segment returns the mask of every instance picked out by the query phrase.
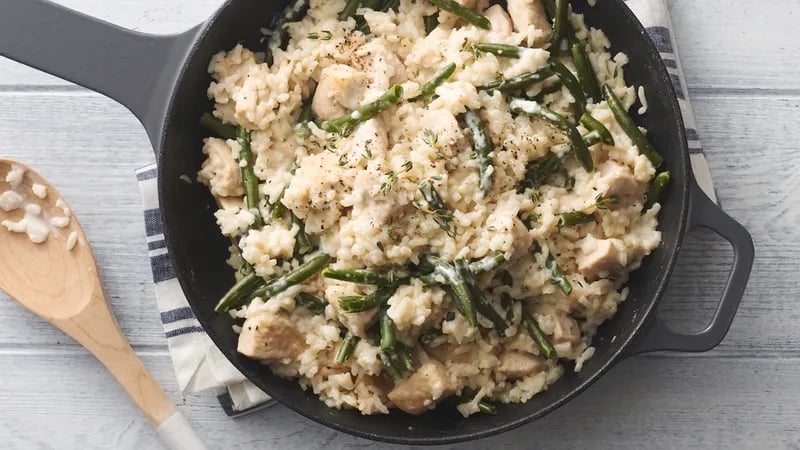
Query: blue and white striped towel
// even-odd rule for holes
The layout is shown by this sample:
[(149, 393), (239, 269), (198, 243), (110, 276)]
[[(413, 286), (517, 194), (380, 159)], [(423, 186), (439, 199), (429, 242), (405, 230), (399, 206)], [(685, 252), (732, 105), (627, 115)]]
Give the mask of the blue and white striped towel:
[[(194, 316), (179, 285), (166, 248), (158, 202), (155, 164), (151, 164), (137, 171), (137, 177), (142, 194), (148, 246), (159, 308), (178, 383), (184, 393), (214, 390), (227, 414), (233, 416), (245, 413), (273, 403), (267, 395), (244, 378), (219, 351), (205, 333)], [(711, 176), (695, 126), (695, 120), (687, 95), (687, 90), (678, 56), (668, 11), (664, 0), (626, 0), (629, 6), (645, 26), (650, 36), (655, 43), (671, 76), (678, 97), (688, 136), (692, 168), (700, 186), (713, 201), (717, 202)]]

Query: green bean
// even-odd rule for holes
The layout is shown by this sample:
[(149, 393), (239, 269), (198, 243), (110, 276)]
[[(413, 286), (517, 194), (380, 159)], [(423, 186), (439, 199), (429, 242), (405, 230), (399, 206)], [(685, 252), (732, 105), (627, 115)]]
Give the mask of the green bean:
[(555, 61), (551, 61), (550, 66), (553, 71), (561, 80), (563, 84), (574, 98), (574, 119), (577, 123), (578, 118), (583, 114), (586, 108), (586, 98), (582, 88), (578, 80), (568, 68), (559, 62)]
[(550, 272), (552, 284), (558, 285), (561, 290), (565, 295), (569, 295), (572, 291), (572, 285), (563, 273), (556, 260), (553, 254), (549, 252), (546, 262), (546, 267)]
[(488, 30), (491, 29), (491, 23), (488, 18), (462, 5), (454, 0), (430, 0), (431, 3), (443, 10), (447, 11), (466, 20), (470, 23), (480, 28)]
[(363, 7), (368, 8), (374, 10), (379, 10), (382, 4), (381, 0), (364, 0), (363, 3)]
[(395, 380), (400, 380), (404, 378), (402, 372), (395, 366), (393, 362), (387, 354), (381, 353), (380, 357), (385, 371)]
[(496, 90), (505, 93), (515, 91), (526, 87), (530, 85), (544, 80), (554, 75), (554, 73), (551, 68), (547, 67), (534, 72), (527, 72), (512, 78), (493, 81), (478, 87), (478, 90), (492, 91)]
[(555, 0), (555, 4), (553, 22), (552, 38), (550, 52), (555, 56), (559, 55), (561, 51), (561, 44), (563, 40), (567, 35), (569, 28), (568, 16), (569, 12), (569, 4), (568, 0)]
[(396, 279), (393, 273), (386, 275), (381, 274), (369, 269), (336, 269), (326, 268), (322, 273), (323, 277), (354, 283), (373, 285), (388, 285), (394, 283)]
[(594, 215), (585, 213), (581, 211), (574, 211), (561, 214), (558, 221), (558, 226), (572, 226), (587, 223), (594, 222)]
[(359, 337), (349, 333), (344, 337), (335, 355), (334, 361), (338, 364), (344, 364), (351, 356), (356, 346), (360, 339)]
[(473, 262), (468, 265), (469, 270), (472, 275), (477, 275), (491, 271), (498, 267), (506, 261), (505, 255), (501, 252), (500, 251)]
[[(264, 280), (253, 272), (250, 273), (238, 280), (221, 299), (215, 309), (218, 312), (226, 311), (242, 305), (247, 301), (250, 295), (258, 288), (264, 285)], [(227, 306), (229, 305), (238, 305), (236, 306)]]
[(598, 131), (594, 130), (582, 136), (582, 138), (587, 147), (590, 147), (597, 144), (602, 142), (602, 137)]
[(600, 102), (602, 98), (598, 82), (597, 77), (587, 55), (583, 43), (576, 42), (571, 45), (571, 52), (577, 75), (586, 96), (596, 102)]
[(297, 234), (295, 238), (295, 250), (298, 255), (303, 255), (310, 252), (313, 248), (313, 247), (305, 230), (305, 225), (302, 219), (301, 219), (292, 213), (291, 216), (292, 224), (298, 226), (298, 230)]
[(669, 171), (658, 173), (654, 179), (647, 193), (645, 205), (645, 210), (650, 209), (660, 198), (664, 191), (668, 186), (671, 180), (671, 175)]
[(581, 164), (587, 172), (591, 172), (594, 167), (592, 156), (577, 129), (572, 125), (562, 116), (533, 101), (514, 98), (509, 104), (512, 111), (544, 119), (561, 130), (566, 132), (572, 148)]
[(355, 126), (376, 116), (383, 111), (398, 103), (403, 98), (403, 88), (399, 85), (394, 85), (377, 100), (363, 105), (349, 114), (343, 116), (332, 120), (325, 121), (320, 124), (320, 128), (329, 132), (336, 132), (343, 136), (348, 136), (353, 130)]
[(319, 314), (323, 313), (327, 303), (325, 301), (318, 297), (308, 293), (299, 293), (295, 298), (295, 302), (297, 306), (303, 307), (314, 313)]
[(523, 308), (522, 311), (522, 321), (528, 333), (540, 349), (545, 358), (550, 359), (556, 355), (556, 352), (549, 339), (546, 334), (543, 333), (535, 319)]
[(237, 134), (236, 127), (224, 123), (209, 113), (205, 113), (201, 116), (200, 125), (212, 132), (225, 139), (236, 139)]
[(396, 327), (393, 321), (386, 312), (383, 312), (380, 317), (380, 349), (384, 352), (390, 352), (394, 350), (397, 341), (396, 338)]
[(339, 298), (339, 308), (346, 313), (353, 313), (365, 311), (381, 305), (383, 304), (393, 295), (397, 288), (397, 286), (383, 286), (385, 287), (380, 287), (370, 294), (359, 296), (343, 296)]
[(496, 414), (497, 410), (496, 411), (496, 406), (486, 401), (483, 400), (478, 403), (478, 407), (479, 411), (480, 412), (484, 414), (492, 415)]
[(401, 342), (397, 342), (395, 352), (394, 350), (395, 356), (399, 358), (404, 365), (406, 370), (410, 372), (416, 371), (416, 367), (415, 367), (411, 353), (411, 349), (405, 345)]
[(438, 12), (431, 15), (423, 17), (424, 24), (426, 35), (430, 34), (439, 24), (438, 19)]
[(338, 17), (338, 21), (344, 21), (355, 14), (356, 10), (361, 6), (362, 0), (347, 0), (343, 9), (340, 13)]
[(315, 90), (303, 104), (298, 119), (298, 121), (294, 128), (295, 136), (300, 139), (304, 139), (310, 134), (309, 123), (313, 121), (314, 117), (311, 105), (315, 92)]
[(400, 0), (384, 0), (380, 10), (384, 12), (388, 12), (389, 10), (394, 9), (395, 11), (399, 11), (399, 8)]
[(497, 43), (474, 43), (471, 47), (474, 51), (481, 52), (491, 53), (495, 55), (510, 58), (519, 58), (521, 51), (520, 47), (513, 45)]
[(428, 98), (434, 94), (436, 89), (444, 83), (454, 72), (456, 68), (456, 63), (450, 63), (440, 70), (427, 82), (421, 86), (419, 94), (409, 100), (412, 102)]
[(282, 217), (286, 210), (286, 207), (282, 204), (282, 200), (284, 196), (285, 192), (289, 185), (285, 185), (281, 191), (278, 197), (271, 207), (271, 217), (274, 219), (278, 219)]
[(456, 309), (464, 316), (472, 327), (477, 327), (477, 319), (475, 309), (469, 287), (463, 277), (455, 267), (445, 262), (438, 257), (430, 255), (423, 255), (422, 259), (435, 268), (436, 274), (441, 276), (450, 287), (451, 292)]
[(537, 97), (542, 97), (545, 95), (561, 91), (563, 84), (560, 78), (557, 78), (555, 82), (548, 86), (542, 88)]
[(499, 335), (504, 337), (508, 325), (504, 319), (489, 303), (482, 291), (478, 288), (477, 283), (464, 260), (459, 259), (455, 261), (455, 266), (458, 272), (464, 280), (471, 296), (471, 299), (478, 313), (479, 313), (490, 321)]
[(426, 331), (420, 335), (420, 342), (424, 345), (429, 345), (437, 338), (442, 335), (442, 331), (438, 328), (431, 328)]
[(492, 158), (493, 145), (492, 141), (486, 134), (483, 122), (475, 111), (470, 110), (465, 113), (465, 121), (467, 126), (471, 131), (474, 150), (480, 167), (480, 181), (479, 185), (483, 194), (484, 198), (489, 196), (492, 186), (493, 163)]
[(254, 214), (255, 218), (253, 228), (261, 228), (264, 224), (259, 207), (259, 194), (258, 190), (259, 182), (254, 171), (254, 158), (251, 147), (251, 136), (248, 130), (240, 126), (237, 130), (237, 141), (240, 147), (240, 152), (239, 157), (241, 162), (244, 162), (240, 169), (243, 186), (245, 194), (246, 205), (249, 211)]
[(646, 156), (651, 162), (656, 169), (663, 163), (663, 158), (652, 146), (642, 132), (634, 122), (619, 99), (608, 85), (603, 85), (603, 91), (608, 105), (620, 126), (623, 130), (637, 147), (640, 153)]
[(555, 4), (554, 0), (542, 0), (542, 3), (545, 11), (548, 17), (551, 21), (554, 19), (555, 15)]
[(293, 286), (301, 283), (322, 270), (329, 262), (331, 258), (325, 254), (318, 254), (307, 261), (295, 270), (271, 280), (267, 284), (259, 283), (260, 287), (250, 292), (250, 296), (246, 294), (238, 296), (224, 297), (215, 307), (216, 312), (224, 312), (244, 305), (248, 300), (256, 297), (267, 298), (271, 297)]
[(518, 186), (518, 191), (523, 192), (527, 189), (535, 189), (541, 186), (549, 176), (553, 174), (561, 166), (562, 162), (560, 157), (554, 153), (550, 153), (544, 157), (534, 161), (527, 166), (525, 176)]
[(580, 119), (580, 123), (591, 132), (593, 131), (598, 133), (601, 138), (603, 143), (610, 145), (614, 145), (615, 143), (612, 135), (608, 129), (600, 122), (592, 116), (589, 112), (584, 112)]

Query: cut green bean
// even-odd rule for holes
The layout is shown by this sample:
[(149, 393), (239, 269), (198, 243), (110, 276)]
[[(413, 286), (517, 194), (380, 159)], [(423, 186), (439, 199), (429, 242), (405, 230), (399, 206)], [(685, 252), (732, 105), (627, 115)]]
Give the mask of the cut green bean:
[(393, 283), (397, 280), (393, 273), (387, 275), (381, 274), (369, 269), (336, 269), (326, 268), (322, 273), (323, 277), (354, 283), (373, 285), (388, 285)]
[(394, 85), (378, 99), (372, 102), (366, 104), (348, 114), (338, 118), (322, 122), (320, 128), (329, 132), (336, 132), (343, 136), (348, 136), (357, 125), (370, 119), (398, 103), (402, 99), (404, 91), (401, 85)]
[(373, 10), (378, 10), (381, 8), (382, 2), (381, 0), (363, 0), (362, 6)]
[(438, 18), (439, 16), (438, 12), (431, 15), (423, 17), (424, 24), (426, 35), (430, 34), (439, 24)]
[(265, 51), (265, 61), (268, 66), (272, 66), (273, 62), (272, 45), (274, 45), (278, 48), (284, 48), (288, 37), (288, 32), (283, 28), (287, 23), (297, 21), (309, 7), (309, 0), (295, 0), (278, 15), (271, 27), (272, 35)]
[(556, 352), (552, 344), (546, 334), (542, 331), (534, 318), (523, 308), (522, 311), (522, 321), (527, 331), (533, 340), (537, 345), (545, 358), (550, 359), (556, 355)]
[(510, 58), (519, 58), (521, 51), (520, 47), (513, 45), (497, 43), (475, 43), (470, 47), (475, 51), (480, 52), (491, 53), (498, 56)]
[(569, 69), (558, 61), (551, 61), (550, 66), (553, 71), (557, 75), (574, 99), (573, 110), (574, 108), (574, 121), (576, 122), (586, 109), (586, 98), (579, 81)]
[(604, 85), (603, 88), (604, 95), (609, 107), (623, 131), (629, 136), (634, 145), (636, 145), (640, 153), (646, 156), (651, 162), (656, 169), (663, 163), (663, 158), (652, 146), (639, 128), (634, 122), (619, 99), (608, 85)]
[[(250, 273), (238, 280), (221, 299), (215, 309), (218, 312), (226, 311), (245, 304), (249, 298), (252, 298), (251, 294), (257, 289), (265, 284), (264, 280), (253, 272)], [(227, 306), (229, 305), (237, 305), (235, 306)]]
[(301, 255), (309, 253), (313, 248), (309, 238), (305, 230), (305, 225), (304, 221), (292, 213), (291, 216), (292, 224), (298, 226), (298, 231), (295, 237), (295, 250), (296, 254)]
[(569, 295), (572, 291), (572, 285), (563, 273), (553, 254), (549, 252), (546, 262), (546, 267), (550, 273), (552, 283), (558, 286), (565, 295)]
[(343, 9), (340, 13), (338, 17), (339, 21), (344, 21), (353, 16), (362, 3), (362, 0), (347, 0)]
[(401, 342), (397, 342), (396, 345), (395, 354), (397, 357), (403, 364), (406, 370), (413, 373), (416, 369), (411, 353), (411, 349), (405, 345)]
[(335, 355), (334, 361), (338, 364), (344, 364), (351, 356), (356, 346), (360, 339), (359, 337), (349, 333), (344, 337)]
[(480, 412), (484, 414), (492, 415), (496, 414), (497, 411), (496, 406), (486, 401), (483, 400), (478, 403), (478, 407), (479, 411)]
[(385, 303), (392, 296), (396, 290), (398, 286), (387, 286), (383, 287), (380, 287), (370, 294), (359, 296), (344, 296), (339, 298), (339, 306), (341, 310), (347, 313), (353, 313), (365, 311), (381, 305)]
[(309, 123), (313, 121), (314, 117), (313, 111), (311, 106), (315, 91), (314, 91), (302, 105), (297, 124), (295, 125), (294, 132), (296, 137), (300, 139), (306, 138), (310, 133)]
[(278, 197), (275, 202), (271, 207), (271, 217), (274, 219), (280, 219), (286, 211), (286, 207), (281, 203), (288, 185), (286, 185), (281, 191)]
[(594, 130), (582, 136), (582, 138), (587, 147), (590, 147), (597, 144), (602, 142), (602, 137), (598, 131)]
[(395, 349), (396, 341), (396, 328), (394, 322), (385, 311), (380, 315), (380, 349), (384, 352), (390, 352)]
[(318, 254), (307, 261), (296, 269), (271, 280), (266, 284), (263, 283), (248, 295), (225, 297), (216, 305), (215, 312), (224, 312), (241, 306), (245, 304), (251, 299), (257, 297), (265, 299), (269, 298), (293, 286), (303, 282), (322, 270), (329, 262), (331, 258), (325, 254)]
[(440, 328), (431, 328), (426, 331), (420, 335), (420, 342), (424, 345), (429, 345), (438, 337), (442, 336), (442, 332)]
[(655, 203), (659, 201), (663, 193), (668, 186), (671, 180), (671, 175), (669, 171), (658, 173), (649, 188), (647, 193), (645, 205), (645, 210), (650, 209)]
[(472, 275), (477, 275), (488, 272), (495, 269), (505, 262), (506, 262), (506, 258), (504, 254), (500, 252), (496, 252), (479, 260), (473, 262), (468, 265), (469, 270)]
[(241, 178), (245, 194), (246, 205), (248, 209), (255, 217), (253, 227), (258, 229), (262, 228), (264, 224), (259, 207), (259, 181), (254, 172), (254, 158), (251, 147), (251, 135), (248, 130), (240, 126), (237, 130), (237, 141), (240, 147), (240, 155), (239, 153)]
[(440, 275), (447, 285), (449, 285), (456, 309), (464, 316), (472, 327), (477, 327), (477, 319), (474, 305), (472, 299), (470, 290), (466, 282), (457, 269), (452, 265), (445, 262), (440, 258), (432, 255), (423, 255), (422, 259), (429, 265), (433, 267), (437, 275)]
[(508, 325), (501, 315), (489, 303), (482, 291), (477, 286), (477, 284), (465, 261), (460, 259), (455, 261), (455, 266), (457, 271), (464, 281), (469, 291), (471, 300), (478, 312), (492, 323), (496, 331), (500, 336), (504, 336)]
[(398, 380), (402, 380), (404, 377), (401, 371), (394, 364), (390, 357), (385, 353), (381, 353), (380, 356), (384, 369), (393, 379)]
[(431, 3), (443, 10), (447, 11), (466, 20), (470, 23), (480, 28), (488, 30), (491, 29), (491, 23), (488, 18), (462, 5), (454, 0), (430, 0)]
[(324, 300), (318, 297), (308, 293), (299, 293), (295, 298), (295, 302), (296, 306), (303, 307), (316, 314), (322, 314), (327, 304)]
[(596, 119), (588, 112), (584, 112), (580, 118), (580, 123), (591, 132), (593, 131), (598, 133), (601, 138), (603, 143), (610, 145), (614, 145), (615, 143), (612, 135), (608, 129), (600, 122)]
[(600, 102), (602, 98), (598, 82), (597, 77), (587, 55), (583, 43), (576, 42), (571, 45), (571, 52), (577, 75), (584, 92), (588, 98), (591, 98), (593, 102)]
[(566, 38), (570, 26), (568, 21), (569, 7), (569, 0), (555, 0), (555, 4), (553, 21), (551, 47), (550, 51), (554, 56), (558, 56), (560, 54), (562, 41)]
[(582, 166), (587, 172), (591, 172), (594, 168), (594, 163), (591, 154), (589, 150), (575, 126), (571, 125), (564, 117), (533, 101), (514, 98), (509, 104), (512, 111), (532, 116), (541, 118), (567, 133), (571, 146)]
[(237, 131), (235, 126), (222, 123), (223, 122), (209, 113), (205, 113), (201, 116), (200, 125), (212, 132), (225, 139), (236, 139), (237, 135)]
[(522, 89), (535, 83), (543, 81), (555, 74), (549, 67), (546, 67), (534, 72), (527, 72), (511, 78), (493, 81), (478, 87), (479, 90), (490, 91), (494, 91), (496, 90), (505, 93), (511, 92)]
[(494, 171), (492, 157), (493, 145), (492, 141), (486, 134), (483, 122), (475, 111), (470, 110), (465, 113), (465, 122), (471, 133), (472, 137), (474, 151), (477, 156), (480, 169), (480, 180), (479, 185), (483, 194), (484, 198), (489, 196), (492, 186), (492, 175)]
[(590, 214), (580, 211), (573, 211), (571, 212), (564, 213), (559, 216), (558, 225), (561, 226), (573, 226), (587, 223), (594, 222), (594, 215)]
[(380, 9), (383, 12), (387, 12), (390, 10), (394, 9), (395, 11), (399, 11), (400, 0), (384, 0), (382, 5)]
[(436, 89), (444, 83), (454, 72), (456, 68), (456, 63), (450, 63), (440, 70), (427, 82), (421, 86), (419, 94), (408, 101), (416, 101), (426, 99), (433, 95)]
[(555, 4), (554, 0), (542, 0), (543, 7), (548, 17), (551, 21), (554, 19), (555, 15)]

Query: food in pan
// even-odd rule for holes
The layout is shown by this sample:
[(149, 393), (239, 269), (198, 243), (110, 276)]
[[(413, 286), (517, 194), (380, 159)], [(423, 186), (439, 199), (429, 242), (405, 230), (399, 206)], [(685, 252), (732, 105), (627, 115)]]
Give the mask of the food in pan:
[(291, 5), (279, 19), (264, 48), (250, 50), (240, 45), (214, 56), (209, 67), (214, 110), (200, 120), (212, 135), (203, 141), (206, 158), (198, 175), (220, 205), (215, 214), (222, 233), (231, 239), (230, 259), (237, 281), (215, 308), (240, 320), (238, 352), (269, 365), (276, 375), (295, 379), (333, 408), (356, 408), (364, 414), (388, 413), (393, 407), (417, 415), (449, 397), (458, 398), (457, 409), (464, 415), (494, 412), (496, 403), (525, 402), (557, 380), (566, 369), (579, 371), (593, 353), (592, 336), (625, 299), (627, 277), (661, 241), (657, 227), (658, 197), (669, 181), (669, 172), (657, 172), (663, 160), (627, 113), (637, 99), (636, 87), (624, 84), (625, 54), (611, 54), (603, 31), (586, 27), (582, 15), (572, 13), (568, 1), (509, 0), (506, 8), (479, 0), (314, 0)]

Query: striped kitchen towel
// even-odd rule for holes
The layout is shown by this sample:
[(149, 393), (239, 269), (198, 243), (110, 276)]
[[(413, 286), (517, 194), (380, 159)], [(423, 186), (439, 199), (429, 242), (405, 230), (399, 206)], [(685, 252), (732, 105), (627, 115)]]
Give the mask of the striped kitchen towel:
[[(151, 164), (137, 171), (137, 177), (142, 194), (148, 247), (161, 317), (179, 386), (186, 393), (210, 390), (216, 392), (223, 407), (228, 415), (233, 416), (245, 413), (273, 403), (267, 395), (244, 378), (220, 352), (205, 333), (194, 316), (176, 278), (165, 244), (157, 193), (156, 164)], [(629, 6), (645, 26), (650, 36), (655, 43), (671, 76), (678, 97), (688, 136), (692, 167), (699, 185), (712, 200), (717, 201), (710, 173), (695, 126), (695, 120), (691, 108), (666, 5), (664, 0), (626, 0)]]

